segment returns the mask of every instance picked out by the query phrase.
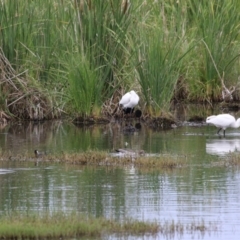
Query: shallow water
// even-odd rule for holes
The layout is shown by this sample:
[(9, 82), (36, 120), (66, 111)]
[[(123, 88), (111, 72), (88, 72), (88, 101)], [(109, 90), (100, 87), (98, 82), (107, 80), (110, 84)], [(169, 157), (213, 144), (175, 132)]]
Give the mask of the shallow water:
[(0, 169), (0, 211), (1, 215), (12, 211), (35, 212), (39, 213), (61, 211), (70, 212), (75, 211), (96, 216), (103, 216), (120, 220), (130, 217), (134, 219), (156, 221), (162, 224), (178, 223), (186, 226), (203, 223), (210, 229), (203, 232), (187, 230), (181, 233), (160, 233), (156, 236), (127, 237), (111, 236), (102, 239), (219, 239), (238, 239), (240, 232), (240, 172), (238, 168), (226, 167), (217, 164), (226, 157), (230, 151), (235, 152), (240, 151), (240, 130), (233, 129), (226, 132), (226, 138), (219, 138), (214, 127), (203, 124), (192, 124), (165, 131), (161, 130), (155, 131), (148, 128), (141, 122), (141, 128), (134, 132), (125, 132), (126, 123), (119, 123), (85, 128), (58, 121), (38, 124), (22, 124), (7, 126), (0, 131), (1, 151), (10, 151), (12, 155), (33, 153), (34, 149), (46, 150), (49, 154), (59, 152), (80, 152), (89, 149), (107, 150), (111, 153), (117, 148), (124, 148), (127, 141), (129, 147), (137, 150), (143, 149), (150, 154), (172, 154), (185, 156), (191, 166), (183, 169), (150, 171), (137, 169), (132, 167), (121, 168), (77, 166), (61, 164), (45, 163), (39, 162), (37, 166), (32, 162), (0, 162)]

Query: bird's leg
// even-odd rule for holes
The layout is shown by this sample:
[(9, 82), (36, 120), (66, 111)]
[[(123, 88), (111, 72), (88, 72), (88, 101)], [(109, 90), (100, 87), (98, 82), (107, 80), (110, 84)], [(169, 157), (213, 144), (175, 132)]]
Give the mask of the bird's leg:
[(223, 130), (224, 136), (225, 139), (225, 130)]
[[(221, 135), (219, 134), (222, 129), (223, 128), (219, 128), (217, 132), (218, 135)], [(225, 130), (224, 133), (225, 135)]]

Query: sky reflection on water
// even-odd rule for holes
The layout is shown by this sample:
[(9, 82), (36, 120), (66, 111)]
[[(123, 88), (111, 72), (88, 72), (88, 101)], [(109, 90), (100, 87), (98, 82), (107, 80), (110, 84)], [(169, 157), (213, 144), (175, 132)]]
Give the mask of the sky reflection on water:
[[(143, 125), (140, 130), (132, 133), (123, 132), (121, 124), (105, 125), (98, 127), (82, 128), (66, 123), (58, 122), (35, 125), (25, 125), (11, 126), (1, 130), (0, 139), (2, 151), (10, 151), (15, 154), (33, 153), (33, 149), (46, 150), (49, 154), (62, 151), (71, 152), (84, 151), (90, 148), (104, 150), (112, 152), (117, 148), (123, 148), (126, 141), (130, 147), (137, 150), (142, 149), (151, 154), (172, 154), (188, 156), (189, 167), (182, 169), (149, 171), (132, 167), (124, 168), (86, 167), (58, 164), (49, 164), (41, 163), (37, 166), (32, 163), (2, 162), (0, 166), (1, 195), (0, 210), (1, 214), (13, 211), (33, 212), (75, 211), (98, 216), (104, 216), (122, 220), (127, 217), (169, 223), (173, 221), (185, 225), (203, 222), (207, 226), (213, 226), (211, 231), (190, 233), (185, 232), (170, 237), (174, 239), (238, 239), (240, 232), (240, 171), (236, 168), (220, 166), (213, 167), (212, 163), (218, 163), (230, 151), (238, 151), (240, 146), (238, 130), (229, 131), (225, 139), (217, 137), (215, 128), (203, 125), (190, 127), (184, 126), (175, 129), (164, 131), (154, 131)], [(153, 237), (146, 237), (143, 239), (170, 239), (168, 235), (161, 235)], [(127, 239), (142, 239), (144, 238), (130, 237)], [(119, 239), (113, 236), (108, 239)], [(213, 229), (217, 228), (216, 233)]]

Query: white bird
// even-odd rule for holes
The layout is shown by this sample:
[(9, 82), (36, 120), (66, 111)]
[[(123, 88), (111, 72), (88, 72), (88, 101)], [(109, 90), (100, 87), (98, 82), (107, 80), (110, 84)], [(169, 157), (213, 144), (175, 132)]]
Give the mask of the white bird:
[(229, 114), (221, 114), (217, 115), (212, 115), (208, 117), (207, 116), (206, 123), (211, 124), (219, 128), (217, 132), (218, 135), (220, 131), (223, 130), (224, 136), (225, 138), (225, 130), (228, 128), (239, 128), (240, 126), (240, 119), (239, 117), (236, 121), (235, 117)]
[(138, 103), (139, 101), (139, 97), (135, 91), (134, 90), (130, 90), (132, 91), (128, 92), (124, 95), (122, 97), (119, 103), (120, 106), (122, 106), (125, 113), (132, 113), (134, 108)]

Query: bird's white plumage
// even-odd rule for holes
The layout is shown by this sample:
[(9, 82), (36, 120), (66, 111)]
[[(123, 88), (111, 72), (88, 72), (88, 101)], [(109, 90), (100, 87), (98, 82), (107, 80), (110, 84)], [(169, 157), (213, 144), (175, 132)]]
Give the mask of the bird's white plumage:
[(119, 103), (120, 105), (124, 106), (124, 105), (129, 103), (131, 96), (130, 92), (127, 92), (127, 93), (123, 95)]
[(235, 117), (229, 114), (221, 114), (217, 115), (213, 115), (208, 117), (207, 116), (206, 123), (211, 124), (219, 128), (218, 133), (223, 129), (224, 135), (225, 137), (225, 130), (228, 128), (238, 128), (240, 125), (240, 119), (239, 117), (236, 121)]
[(131, 108), (131, 109), (135, 107), (138, 103), (139, 101), (139, 97), (135, 91), (134, 90), (130, 90), (132, 91), (128, 92), (124, 95), (122, 97), (119, 103), (119, 104), (123, 106), (123, 109), (127, 108)]

